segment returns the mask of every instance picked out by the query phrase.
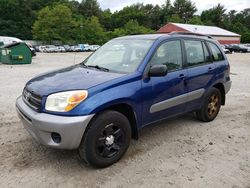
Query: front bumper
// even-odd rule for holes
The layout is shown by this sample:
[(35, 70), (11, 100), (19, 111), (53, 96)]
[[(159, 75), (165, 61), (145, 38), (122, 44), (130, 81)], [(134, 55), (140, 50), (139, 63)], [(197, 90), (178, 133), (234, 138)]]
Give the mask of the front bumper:
[[(90, 121), (95, 114), (84, 116), (75, 116), (71, 117), (67, 116), (60, 116), (43, 113), (39, 113), (33, 110), (24, 103), (22, 97), (18, 97), (16, 103), (16, 107), (18, 115), (22, 121), (25, 128), (31, 135), (35, 140), (44, 145), (55, 148), (66, 149), (76, 149), (79, 147), (82, 137), (87, 126)], [(61, 137), (61, 141), (57, 144), (52, 138), (52, 133), (58, 133)]]

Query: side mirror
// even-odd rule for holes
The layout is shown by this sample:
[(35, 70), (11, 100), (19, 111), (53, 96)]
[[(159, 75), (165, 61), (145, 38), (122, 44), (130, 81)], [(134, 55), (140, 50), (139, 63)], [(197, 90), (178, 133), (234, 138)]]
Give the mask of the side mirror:
[(151, 66), (148, 74), (150, 77), (158, 77), (165, 76), (168, 72), (167, 66), (165, 65), (159, 64), (161, 65), (155, 65)]

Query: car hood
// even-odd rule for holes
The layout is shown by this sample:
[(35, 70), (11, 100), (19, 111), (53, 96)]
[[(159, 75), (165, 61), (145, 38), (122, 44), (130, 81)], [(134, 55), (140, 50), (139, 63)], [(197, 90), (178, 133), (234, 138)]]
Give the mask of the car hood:
[(109, 72), (105, 72), (93, 69), (84, 68), (84, 67), (80, 65), (77, 65), (51, 72), (40, 75), (32, 79), (26, 84), (26, 88), (30, 91), (33, 92), (38, 95), (43, 96), (50, 95), (48, 94), (64, 91), (73, 90), (88, 89), (92, 87), (119, 77), (124, 76), (124, 74), (121, 74)]

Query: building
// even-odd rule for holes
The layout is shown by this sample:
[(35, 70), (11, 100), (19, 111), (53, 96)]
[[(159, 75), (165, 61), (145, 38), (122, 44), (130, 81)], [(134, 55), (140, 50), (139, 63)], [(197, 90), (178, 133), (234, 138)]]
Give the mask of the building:
[(176, 31), (183, 32), (191, 32), (200, 34), (205, 35), (209, 35), (213, 37), (214, 39), (218, 40), (220, 44), (239, 44), (240, 42), (240, 35), (226, 30), (215, 26), (211, 26), (195, 25), (187, 24), (173, 23), (169, 23), (164, 26), (160, 28), (157, 32), (158, 33), (168, 33)]

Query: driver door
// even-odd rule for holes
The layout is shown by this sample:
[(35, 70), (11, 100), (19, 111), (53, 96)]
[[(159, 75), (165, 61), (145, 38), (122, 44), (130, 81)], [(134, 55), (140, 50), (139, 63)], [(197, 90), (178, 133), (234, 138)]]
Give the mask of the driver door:
[(167, 65), (168, 69), (168, 74), (164, 76), (160, 77), (152, 77), (142, 80), (143, 96), (142, 123), (144, 126), (158, 120), (177, 114), (182, 113), (185, 109), (186, 98), (187, 88), (186, 86), (187, 70), (183, 68), (183, 54), (182, 49), (181, 40), (172, 40), (163, 43), (159, 46), (149, 63), (151, 66), (155, 64), (163, 64)]

